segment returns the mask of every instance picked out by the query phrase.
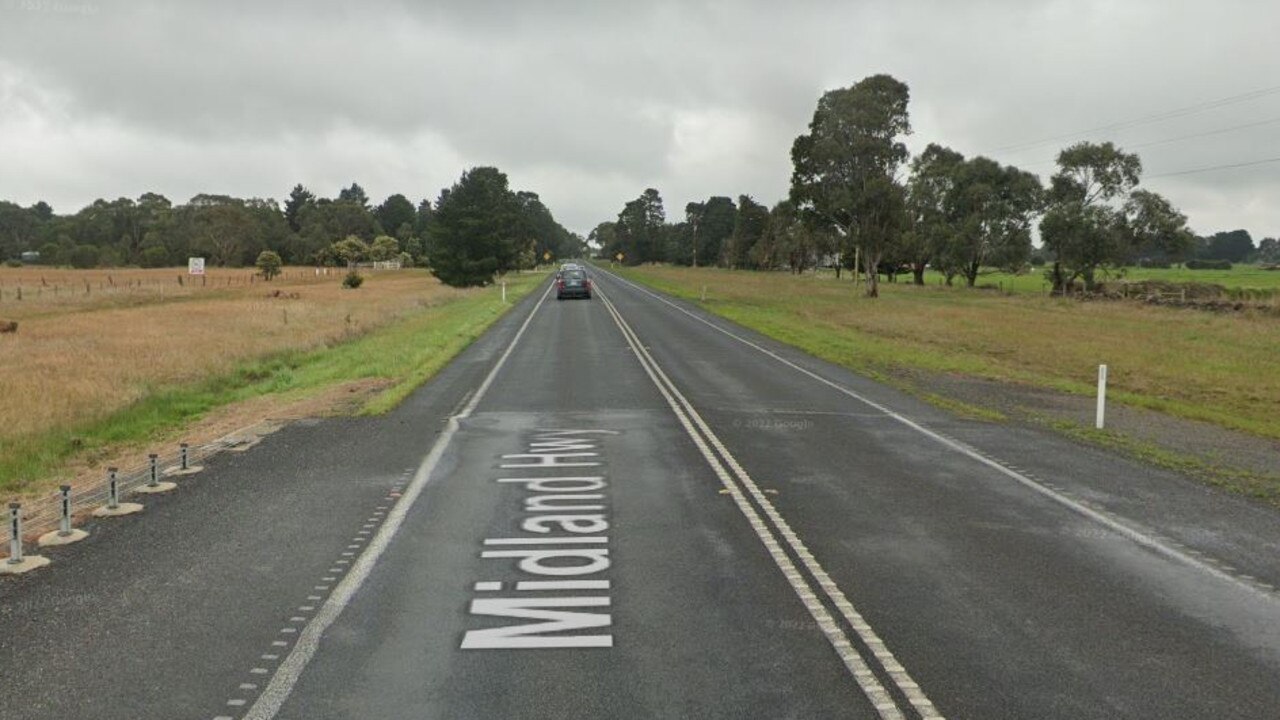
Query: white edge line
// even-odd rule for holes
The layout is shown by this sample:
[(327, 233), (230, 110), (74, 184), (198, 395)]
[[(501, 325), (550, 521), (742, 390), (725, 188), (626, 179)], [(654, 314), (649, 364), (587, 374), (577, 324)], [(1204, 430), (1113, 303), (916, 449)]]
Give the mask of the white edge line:
[(400, 499), (391, 509), (378, 532), (325, 602), (298, 636), (293, 648), (277, 668), (269, 683), (245, 715), (244, 720), (269, 720), (275, 716), (288, 698), (317, 649), (323, 634), (342, 612), (365, 581), (400, 527), (408, 512), (421, 492), (459, 426), (459, 421), (469, 416), (502, 367), (549, 294), (551, 285), (546, 289), (467, 405), (459, 414), (449, 418), (446, 426), (423, 461)]
[(945, 437), (890, 409), (856, 392), (800, 366), (772, 351), (711, 322), (627, 279), (610, 272), (602, 271), (625, 284), (660, 301), (694, 319), (838, 391), (863, 403), (953, 450), (989, 467), (1064, 506), (1114, 531), (1139, 545), (1204, 572), (1273, 602), (1279, 600), (1274, 594), (1192, 556), (1162, 543), (1148, 535), (1103, 514), (1018, 472), (1006, 467), (963, 444)]

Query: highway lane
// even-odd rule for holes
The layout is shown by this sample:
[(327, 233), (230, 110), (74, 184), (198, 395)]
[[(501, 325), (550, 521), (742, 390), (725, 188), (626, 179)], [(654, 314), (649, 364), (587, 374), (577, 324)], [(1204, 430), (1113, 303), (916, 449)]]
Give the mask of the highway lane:
[[(1280, 578), (1264, 560), (1252, 577), (1213, 557), (1221, 549), (1274, 548), (1280, 529), (1273, 515), (1152, 470), (1043, 434), (957, 420), (895, 392), (734, 329), (719, 333), (720, 324), (602, 272), (596, 301), (545, 304), (455, 439), (400, 535), (292, 688), (279, 717), (356, 717), (363, 707), (387, 717), (1208, 717), (1280, 717), (1276, 672), (1280, 662), (1280, 603), (1266, 584)], [(597, 577), (608, 590), (521, 593), (517, 582), (541, 576), (486, 555), (495, 540), (520, 538), (524, 496), (503, 481), (503, 457), (533, 454), (547, 429), (601, 431), (582, 456), (602, 469), (549, 469), (605, 478), (605, 513), (611, 565)], [(607, 600), (608, 606), (554, 605), (570, 631), (532, 630), (546, 647), (478, 647), (470, 641), (477, 629), (530, 627), (513, 609), (523, 597)], [(1011, 432), (1023, 442), (1015, 461), (1038, 467), (1014, 478), (983, 448)], [(1104, 506), (1133, 510), (1117, 476), (1139, 490), (1163, 485), (1168, 498), (1127, 517)], [(1169, 536), (1196, 526), (1196, 510), (1208, 555)], [(502, 597), (506, 615), (477, 612), (476, 602)], [(551, 640), (577, 635), (585, 647), (553, 647)], [(1159, 527), (1164, 512), (1179, 519), (1178, 528)], [(1082, 465), (1097, 477), (1076, 477)]]
[[(94, 546), (68, 552), (48, 575), (0, 585), (0, 650), (25, 660), (7, 673), (1, 717), (558, 718), (1235, 718), (1280, 717), (1280, 600), (1280, 521), (1273, 511), (1037, 430), (963, 420), (602, 272), (601, 296), (589, 302), (529, 299), (392, 415), (296, 428), (210, 473), (187, 492), (159, 502), (151, 518), (95, 533)], [(90, 597), (59, 617), (28, 610)], [(258, 495), (265, 499), (242, 521), (233, 509)], [(211, 528), (200, 513), (210, 502), (218, 510)], [(124, 599), (126, 612), (95, 599)], [(77, 635), (71, 611), (90, 629)]]

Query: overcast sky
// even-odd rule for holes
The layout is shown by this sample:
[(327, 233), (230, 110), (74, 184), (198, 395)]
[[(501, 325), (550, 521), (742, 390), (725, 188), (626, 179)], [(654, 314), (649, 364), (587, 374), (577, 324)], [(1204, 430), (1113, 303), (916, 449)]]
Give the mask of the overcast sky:
[[(1039, 2), (1035, 0), (844, 2), (512, 2), (484, 0), (421, 2), (120, 2), (113, 0), (0, 0), (0, 197), (27, 205), (43, 198), (64, 214), (94, 200), (157, 191), (180, 203), (199, 191), (282, 199), (298, 181), (324, 197), (357, 180), (376, 202), (394, 192), (433, 199), (467, 167), (492, 163), (508, 173), (515, 188), (536, 191), (566, 227), (584, 233), (650, 186), (661, 190), (670, 219), (680, 219), (687, 201), (746, 193), (770, 205), (788, 192), (791, 141), (806, 128), (819, 94), (883, 71), (910, 85), (914, 151), (936, 141), (968, 155), (984, 153), (1048, 177), (1057, 149), (1083, 136), (1110, 139), (1141, 152), (1147, 176), (1280, 157), (1280, 3), (1205, 1)], [(1280, 234), (1280, 163), (1144, 180), (1176, 202), (1201, 234), (1243, 226), (1258, 237)], [(1102, 133), (1061, 136), (1264, 89), (1248, 99)]]

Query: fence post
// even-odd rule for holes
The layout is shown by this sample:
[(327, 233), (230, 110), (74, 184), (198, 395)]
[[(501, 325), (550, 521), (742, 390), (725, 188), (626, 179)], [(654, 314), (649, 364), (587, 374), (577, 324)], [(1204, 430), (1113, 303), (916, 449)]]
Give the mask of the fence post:
[(58, 534), (63, 537), (71, 536), (71, 501), (70, 497), (71, 485), (62, 485), (60, 488), (60, 520)]
[(1108, 370), (1106, 363), (1099, 366), (1098, 378), (1097, 402), (1095, 428), (1100, 430), (1104, 428), (1106, 396), (1106, 390)]
[(21, 507), (20, 503), (10, 501), (9, 505), (10, 549), (10, 553), (6, 564), (13, 565), (17, 565), (21, 564), (23, 560), (22, 553), (21, 522)]
[(117, 477), (118, 469), (114, 467), (108, 468), (109, 481), (108, 508), (114, 510), (119, 508), (118, 478)]
[(96, 517), (110, 517), (126, 515), (141, 511), (143, 506), (136, 503), (123, 503), (119, 501), (118, 474), (118, 469), (111, 466), (108, 470), (108, 499), (107, 504), (96, 509), (92, 514)]
[(24, 556), (22, 541), (22, 524), (21, 505), (17, 502), (9, 502), (10, 555), (6, 562), (0, 565), (0, 574), (20, 574), (50, 564), (48, 559), (38, 555)]
[(145, 486), (136, 488), (134, 492), (151, 493), (161, 493), (170, 491), (176, 488), (176, 484), (172, 482), (161, 482), (159, 478), (160, 474), (158, 464), (158, 455), (154, 453), (148, 455), (150, 461), (149, 470), (149, 479)]
[(42, 535), (38, 541), (39, 546), (64, 545), (74, 543), (88, 536), (87, 531), (71, 528), (71, 485), (61, 485), (60, 490), (60, 514), (59, 529)]

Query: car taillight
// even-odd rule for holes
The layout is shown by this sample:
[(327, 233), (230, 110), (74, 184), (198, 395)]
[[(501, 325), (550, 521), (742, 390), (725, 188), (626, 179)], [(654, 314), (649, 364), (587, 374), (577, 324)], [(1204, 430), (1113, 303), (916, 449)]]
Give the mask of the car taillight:
[(561, 278), (557, 280), (557, 284), (559, 289), (563, 289), (565, 286), (565, 279)]
[(590, 279), (584, 279), (584, 287), (588, 289), (589, 290), (592, 286)]

